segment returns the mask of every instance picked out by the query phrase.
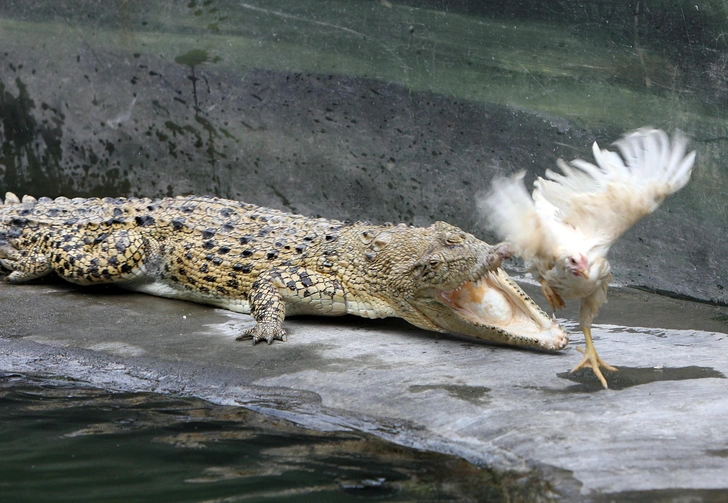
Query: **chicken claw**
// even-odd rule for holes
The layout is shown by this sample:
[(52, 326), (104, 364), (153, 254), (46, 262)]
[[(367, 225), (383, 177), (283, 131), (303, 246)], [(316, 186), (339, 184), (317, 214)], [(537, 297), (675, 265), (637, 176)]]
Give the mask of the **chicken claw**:
[(572, 373), (582, 368), (590, 367), (605, 389), (608, 389), (607, 382), (600, 369), (601, 366), (606, 370), (614, 372), (618, 371), (618, 369), (608, 364), (598, 355), (592, 342), (591, 331), (590, 327), (583, 327), (586, 344), (586, 348), (577, 347), (576, 349), (584, 355), (584, 357), (579, 364), (572, 369)]

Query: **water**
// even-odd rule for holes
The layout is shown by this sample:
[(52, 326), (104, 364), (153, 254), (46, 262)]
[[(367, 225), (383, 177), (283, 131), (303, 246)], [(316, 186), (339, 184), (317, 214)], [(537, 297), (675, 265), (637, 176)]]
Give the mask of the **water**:
[[(690, 379), (717, 378), (726, 379), (724, 374), (712, 368), (696, 366), (656, 368), (652, 367), (644, 368), (620, 366), (617, 372), (603, 371), (611, 390), (620, 390), (657, 381), (673, 381)], [(582, 369), (576, 372), (565, 372), (557, 374), (561, 378), (570, 380), (578, 384), (559, 392), (567, 393), (572, 392), (599, 392), (603, 390), (600, 383), (596, 382), (592, 370)]]
[(410, 501), (503, 501), (492, 475), (458, 458), (400, 447), (360, 433), (322, 433), (300, 428), (287, 421), (267, 417), (239, 407), (216, 406), (198, 399), (168, 397), (147, 393), (114, 393), (67, 381), (10, 374), (0, 375), (0, 436), (3, 440), (0, 461), (0, 493), (4, 502), (196, 502), (281, 501), (285, 502)]

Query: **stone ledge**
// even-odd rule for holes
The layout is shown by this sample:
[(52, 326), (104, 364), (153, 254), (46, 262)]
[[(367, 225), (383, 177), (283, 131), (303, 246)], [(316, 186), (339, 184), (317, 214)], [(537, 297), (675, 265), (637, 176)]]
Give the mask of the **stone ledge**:
[(594, 334), (599, 354), (622, 370), (608, 377), (612, 390), (602, 391), (590, 371), (572, 375), (567, 371), (580, 359), (573, 348), (584, 340), (576, 331), (568, 350), (557, 354), (503, 348), (423, 331), (397, 320), (371, 321), (355, 317), (288, 319), (289, 342), (254, 347), (234, 340), (234, 335), (253, 322), (246, 316), (194, 304), (105, 289), (78, 289), (62, 284), (0, 285), (4, 317), (0, 330), (0, 365), (4, 371), (48, 374), (81, 380), (111, 389), (158, 392), (200, 397), (216, 403), (240, 405), (320, 430), (354, 429), (369, 432), (396, 443), (456, 455), (498, 472), (519, 494), (576, 501), (656, 491), (662, 494), (724, 494), (728, 487), (724, 474), (728, 472), (725, 376), (728, 372), (728, 329), (723, 308), (670, 299), (628, 289), (614, 289)]

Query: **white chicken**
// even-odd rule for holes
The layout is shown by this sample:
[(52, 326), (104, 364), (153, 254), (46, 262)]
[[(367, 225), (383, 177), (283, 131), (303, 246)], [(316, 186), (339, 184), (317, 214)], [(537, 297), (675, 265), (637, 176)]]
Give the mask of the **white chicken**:
[(494, 230), (511, 243), (515, 254), (522, 257), (532, 275), (541, 284), (543, 293), (554, 311), (564, 307), (564, 299), (581, 299), (579, 322), (586, 341), (586, 349), (578, 348), (585, 357), (572, 371), (589, 366), (606, 389), (608, 385), (599, 367), (612, 371), (618, 370), (599, 358), (592, 341), (591, 325), (601, 305), (606, 301), (608, 285), (612, 278), (607, 252), (617, 238), (643, 217), (653, 212), (667, 196), (684, 187), (690, 178), (696, 152), (686, 153), (687, 138), (677, 131), (671, 142), (665, 131), (643, 128), (624, 136), (614, 143), (622, 154), (600, 149), (596, 142), (592, 145), (596, 165), (579, 159), (567, 163), (560, 159), (556, 162), (562, 173), (546, 170), (546, 179), (538, 177), (531, 197), (524, 186), (522, 172), (509, 179), (500, 178), (493, 182), (492, 191), (477, 204)]

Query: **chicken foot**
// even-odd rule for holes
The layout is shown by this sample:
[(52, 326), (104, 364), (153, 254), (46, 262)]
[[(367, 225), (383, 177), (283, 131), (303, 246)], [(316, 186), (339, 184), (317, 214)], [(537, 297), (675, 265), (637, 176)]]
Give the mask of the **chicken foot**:
[(572, 373), (582, 368), (590, 367), (605, 389), (608, 389), (607, 382), (600, 369), (601, 366), (606, 370), (616, 372), (618, 369), (606, 363), (597, 353), (593, 344), (590, 326), (581, 326), (582, 329), (585, 336), (586, 348), (577, 347), (577, 350), (582, 353), (584, 357), (581, 362), (572, 369)]

